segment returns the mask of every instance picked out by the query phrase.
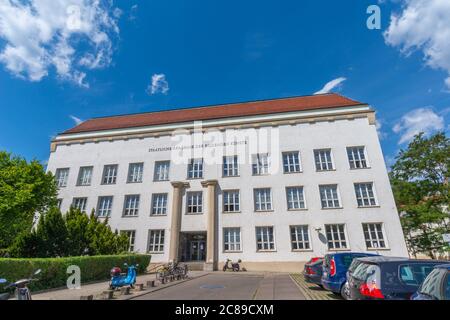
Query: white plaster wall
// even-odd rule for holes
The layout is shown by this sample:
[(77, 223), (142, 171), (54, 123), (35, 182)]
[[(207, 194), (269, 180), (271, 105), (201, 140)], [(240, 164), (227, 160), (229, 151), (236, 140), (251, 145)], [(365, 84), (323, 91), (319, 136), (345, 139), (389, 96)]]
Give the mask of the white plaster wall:
[[(203, 180), (190, 180), (191, 188), (187, 191), (204, 191), (204, 209), (207, 205), (206, 191), (199, 182), (214, 178), (219, 181), (217, 203), (219, 220), (218, 235), (219, 262), (228, 258), (259, 262), (282, 261), (305, 261), (314, 256), (327, 253), (327, 244), (321, 242), (315, 228), (321, 228), (324, 233), (324, 223), (345, 223), (349, 248), (353, 251), (366, 251), (362, 227), (363, 222), (383, 222), (389, 250), (379, 251), (385, 255), (408, 256), (375, 126), (369, 124), (366, 118), (361, 119), (280, 126), (280, 150), (276, 155), (281, 166), (282, 152), (300, 150), (302, 173), (284, 174), (281, 168), (277, 173), (267, 176), (252, 176), (250, 163), (240, 165), (240, 176), (222, 178), (222, 167), (218, 165), (205, 165)], [(153, 182), (154, 161), (171, 160), (171, 151), (149, 152), (149, 147), (165, 147), (173, 144), (169, 135), (158, 138), (135, 139), (59, 146), (50, 156), (48, 170), (55, 172), (57, 168), (70, 167), (68, 186), (60, 190), (59, 197), (63, 199), (62, 210), (67, 211), (74, 197), (88, 197), (88, 211), (96, 207), (99, 196), (114, 195), (112, 215), (110, 221), (112, 228), (120, 230), (136, 230), (136, 251), (146, 252), (149, 229), (165, 229), (165, 253), (153, 255), (152, 262), (168, 261), (172, 200), (172, 187), (170, 182)], [(307, 252), (291, 252), (289, 225), (309, 224), (312, 250)], [(379, 206), (374, 208), (357, 208), (354, 182), (373, 182)], [(343, 209), (322, 210), (320, 205), (319, 184), (338, 184)], [(222, 227), (241, 227), (243, 253), (222, 253)], [(274, 225), (276, 252), (256, 252), (255, 226)], [(366, 146), (370, 169), (350, 170), (345, 147), (361, 145)], [(300, 211), (287, 211), (285, 186), (304, 186), (307, 209)], [(271, 187), (274, 211), (265, 213), (254, 212), (253, 188)], [(221, 190), (227, 189), (239, 189), (241, 194), (241, 213), (222, 214)], [(315, 172), (313, 149), (331, 148), (336, 170), (329, 172)], [(185, 195), (183, 199), (182, 231), (206, 231), (206, 215), (186, 215)], [(151, 193), (168, 193), (168, 216), (150, 217)], [(122, 218), (123, 203), (125, 194), (141, 194), (139, 217)], [(144, 162), (144, 174), (143, 183), (127, 184), (128, 163)], [(116, 185), (100, 185), (101, 177), (105, 164), (119, 164), (119, 170)], [(75, 186), (80, 166), (94, 166), (92, 185), (85, 187)], [(170, 181), (186, 181), (187, 165), (170, 165)]]

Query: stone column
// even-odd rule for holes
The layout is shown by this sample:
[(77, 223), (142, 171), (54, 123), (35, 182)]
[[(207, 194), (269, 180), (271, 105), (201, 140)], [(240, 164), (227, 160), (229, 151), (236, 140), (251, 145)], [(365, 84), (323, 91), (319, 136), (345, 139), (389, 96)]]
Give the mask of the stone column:
[(207, 188), (207, 192), (206, 196), (207, 200), (207, 206), (206, 210), (207, 218), (207, 248), (206, 257), (205, 270), (210, 270), (212, 271), (217, 270), (216, 240), (216, 228), (217, 224), (216, 209), (216, 187), (219, 181), (215, 180), (210, 180), (201, 182), (203, 187)]
[(178, 261), (178, 254), (181, 225), (182, 207), (182, 198), (183, 192), (185, 188), (189, 188), (189, 183), (181, 182), (172, 182), (173, 189), (172, 212), (171, 226), (170, 233), (169, 261), (169, 262), (173, 262)]

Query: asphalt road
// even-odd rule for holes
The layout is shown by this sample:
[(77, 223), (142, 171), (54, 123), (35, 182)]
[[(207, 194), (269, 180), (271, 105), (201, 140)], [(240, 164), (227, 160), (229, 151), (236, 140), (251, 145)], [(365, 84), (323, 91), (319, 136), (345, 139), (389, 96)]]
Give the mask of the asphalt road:
[(288, 274), (248, 274), (242, 273), (238, 274), (228, 273), (213, 273), (170, 287), (160, 290), (135, 298), (137, 300), (225, 300), (305, 300), (304, 296)]

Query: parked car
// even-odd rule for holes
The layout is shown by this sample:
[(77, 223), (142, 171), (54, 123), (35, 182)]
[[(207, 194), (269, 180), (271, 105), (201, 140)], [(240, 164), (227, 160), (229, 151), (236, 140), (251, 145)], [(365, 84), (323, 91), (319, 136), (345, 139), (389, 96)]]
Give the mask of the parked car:
[(336, 294), (345, 296), (345, 284), (347, 280), (346, 273), (352, 262), (356, 258), (371, 256), (374, 256), (374, 254), (365, 253), (347, 252), (341, 252), (337, 253), (328, 254), (324, 257), (323, 266), (323, 274), (321, 280), (324, 289), (328, 290)]
[(379, 256), (375, 257), (358, 258), (360, 263), (348, 278), (349, 294), (351, 300), (383, 299), (390, 300), (409, 300), (435, 266), (446, 263), (442, 261), (430, 260), (419, 260), (404, 258)]
[(323, 287), (321, 283), (323, 258), (314, 259), (314, 260), (315, 261), (306, 263), (303, 272), (304, 278), (306, 282), (315, 284), (321, 287)]
[(412, 296), (412, 300), (450, 300), (450, 264), (436, 266), (433, 270), (427, 277), (422, 284), (417, 292)]

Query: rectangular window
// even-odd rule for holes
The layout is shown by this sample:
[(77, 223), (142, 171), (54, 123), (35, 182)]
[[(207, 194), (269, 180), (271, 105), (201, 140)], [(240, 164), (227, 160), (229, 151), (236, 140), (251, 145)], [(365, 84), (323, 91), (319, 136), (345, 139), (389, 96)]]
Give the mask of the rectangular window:
[(112, 210), (113, 196), (102, 196), (98, 198), (97, 215), (99, 217), (110, 217), (111, 215)]
[(314, 153), (316, 168), (317, 171), (325, 171), (334, 170), (333, 161), (332, 163), (331, 149), (323, 149), (319, 150), (314, 150)]
[(129, 239), (129, 244), (128, 251), (130, 252), (134, 252), (135, 246), (136, 231), (134, 230), (122, 230), (121, 233), (127, 235)]
[(239, 175), (239, 173), (238, 156), (227, 156), (223, 157), (223, 176), (226, 177), (234, 177)]
[(155, 161), (154, 181), (168, 181), (169, 179), (170, 161), (157, 161), (156, 163)]
[(66, 187), (67, 185), (69, 173), (69, 168), (61, 168), (56, 170), (55, 175), (57, 185), (59, 188)]
[(84, 197), (80, 198), (73, 198), (72, 206), (73, 208), (78, 209), (82, 212), (86, 213), (87, 207), (87, 202), (88, 198)]
[(291, 240), (292, 250), (309, 250), (311, 247), (310, 248), (309, 230), (307, 225), (300, 225), (298, 226), (292, 226), (290, 227), (291, 235)]
[(384, 238), (383, 229), (382, 223), (364, 223), (363, 225), (363, 229), (366, 245), (368, 249), (370, 249), (387, 248), (386, 243)]
[(105, 165), (104, 167), (102, 180), (102, 184), (106, 184), (104, 185), (111, 184), (116, 184), (117, 177), (118, 165)]
[(198, 179), (203, 178), (203, 159), (191, 159), (188, 165), (188, 178), (191, 179)]
[(240, 210), (240, 194), (238, 190), (231, 190), (229, 191), (224, 191), (223, 194), (223, 211), (226, 212), (239, 212)]
[(304, 197), (304, 191), (303, 187), (288, 187), (286, 188), (287, 198), (288, 210), (292, 210), (305, 209), (306, 207)]
[(87, 186), (91, 185), (92, 175), (93, 171), (93, 167), (91, 166), (89, 167), (82, 167), (80, 168), (78, 177), (77, 181), (77, 185), (80, 186)]
[(272, 210), (271, 189), (269, 188), (261, 188), (257, 189), (254, 189), (254, 195), (255, 211), (270, 211)]
[(202, 213), (203, 211), (203, 193), (201, 192), (188, 192), (187, 195), (187, 213), (190, 214), (195, 214)]
[(224, 252), (232, 252), (241, 251), (241, 235), (240, 228), (224, 228), (223, 231)]
[(129, 183), (141, 183), (143, 179), (143, 174), (144, 164), (142, 163), (131, 163), (129, 166), (128, 176), (127, 181)]
[(345, 225), (343, 224), (335, 224), (331, 225), (327, 225), (325, 226), (328, 245), (328, 249), (332, 250), (339, 249), (347, 249), (347, 244), (345, 232)]
[(373, 188), (373, 183), (355, 183), (354, 185), (357, 201), (358, 207), (367, 207), (376, 206), (377, 204)]
[(350, 166), (351, 169), (356, 169), (367, 168), (368, 166), (365, 154), (365, 147), (361, 146), (363, 147), (347, 147), (347, 153)]
[(297, 151), (295, 152), (287, 152), (283, 153), (283, 165), (284, 173), (297, 173), (301, 171), (300, 160), (299, 152)]
[(151, 215), (166, 215), (167, 213), (167, 208), (168, 194), (164, 193), (160, 194), (153, 194), (152, 201), (152, 208)]
[(340, 208), (340, 202), (338, 192), (337, 185), (323, 185), (319, 186), (321, 201), (322, 208)]
[(149, 240), (148, 251), (151, 253), (163, 253), (164, 251), (164, 244), (165, 230), (150, 230), (149, 233)]
[(275, 250), (275, 245), (274, 238), (273, 227), (269, 227), (265, 226), (266, 227), (256, 227), (256, 235), (257, 251), (271, 251)]
[(253, 175), (267, 175), (269, 172), (270, 159), (268, 154), (258, 154), (252, 156), (252, 171)]
[(140, 199), (140, 195), (126, 195), (125, 198), (123, 216), (138, 216), (139, 210)]

